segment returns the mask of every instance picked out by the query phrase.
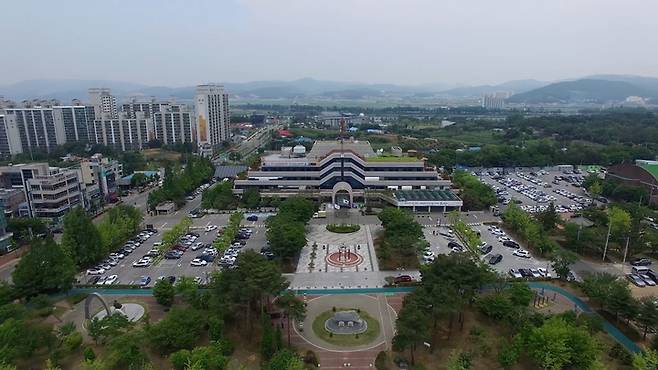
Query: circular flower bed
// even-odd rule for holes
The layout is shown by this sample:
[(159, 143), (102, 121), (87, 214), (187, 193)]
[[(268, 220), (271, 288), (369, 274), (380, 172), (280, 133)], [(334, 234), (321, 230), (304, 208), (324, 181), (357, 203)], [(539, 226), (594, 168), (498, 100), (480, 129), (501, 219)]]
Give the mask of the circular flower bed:
[(336, 233), (352, 233), (360, 230), (360, 226), (357, 224), (328, 224), (326, 227), (327, 231), (333, 232)]

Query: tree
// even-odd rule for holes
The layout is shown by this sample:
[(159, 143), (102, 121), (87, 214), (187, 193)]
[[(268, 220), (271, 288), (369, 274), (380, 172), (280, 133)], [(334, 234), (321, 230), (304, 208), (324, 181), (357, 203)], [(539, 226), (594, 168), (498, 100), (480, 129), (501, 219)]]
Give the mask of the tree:
[(64, 230), (61, 243), (64, 250), (73, 260), (78, 267), (81, 268), (90, 266), (102, 259), (109, 251), (105, 249), (101, 242), (100, 234), (83, 208), (77, 207), (68, 212), (64, 217)]
[(195, 368), (206, 370), (224, 370), (228, 362), (228, 358), (223, 355), (221, 346), (217, 343), (213, 343), (208, 346), (202, 346), (196, 347), (192, 350), (183, 349), (173, 353), (169, 356), (175, 369), (189, 369), (191, 365)]
[(658, 369), (658, 352), (651, 349), (646, 350), (646, 351), (634, 354), (632, 361), (633, 370), (654, 370)]
[(565, 280), (567, 279), (568, 275), (571, 270), (571, 265), (578, 259), (574, 253), (564, 250), (559, 250), (553, 254), (551, 261), (552, 263), (551, 265), (556, 273), (560, 279)]
[(191, 304), (195, 302), (198, 296), (199, 286), (192, 277), (184, 276), (178, 277), (178, 279), (175, 285), (174, 284), (175, 293), (181, 296), (183, 300)]
[(560, 217), (557, 212), (553, 202), (551, 202), (545, 211), (541, 212), (536, 216), (542, 227), (543, 231), (550, 231), (554, 229), (558, 223), (560, 219)]
[(14, 239), (18, 242), (25, 242), (30, 240), (37, 235), (45, 234), (49, 231), (46, 225), (40, 218), (23, 218), (14, 217), (7, 219), (7, 231), (13, 233)]
[(658, 307), (656, 307), (655, 301), (654, 297), (643, 297), (639, 302), (639, 310), (637, 320), (639, 324), (643, 327), (643, 340), (645, 340), (647, 333), (650, 329), (655, 330), (658, 326)]
[(595, 361), (600, 351), (599, 343), (584, 329), (570, 324), (561, 317), (552, 317), (547, 320), (539, 327), (531, 329), (527, 338), (527, 353), (542, 369), (561, 369), (568, 365), (572, 365), (575, 368), (589, 368)]
[(250, 187), (244, 191), (243, 195), (241, 200), (244, 207), (248, 209), (255, 209), (260, 205), (261, 199), (260, 193), (257, 188)]
[(9, 318), (0, 324), (0, 364), (6, 364), (13, 363), (16, 359), (29, 357), (38, 349), (54, 342), (54, 338), (52, 334), (52, 327), (31, 323), (23, 319), (15, 318)]
[(162, 354), (168, 354), (181, 349), (189, 349), (193, 347), (201, 333), (205, 325), (205, 321), (203, 316), (199, 311), (190, 308), (186, 309), (174, 308), (166, 315), (164, 319), (153, 325), (147, 330), (148, 338), (153, 347)]
[(119, 314), (114, 314), (112, 315), (106, 316), (101, 319), (95, 318), (88, 322), (87, 328), (89, 335), (93, 338), (96, 343), (104, 343), (109, 339), (117, 337), (122, 334), (128, 332), (134, 325), (126, 316)]
[(111, 338), (109, 345), (109, 354), (107, 358), (108, 367), (118, 369), (142, 369), (148, 362), (146, 355), (142, 349), (144, 345), (144, 332), (137, 330), (133, 330)]
[(261, 313), (261, 324), (262, 332), (260, 346), (260, 351), (262, 360), (269, 361), (277, 350), (279, 350), (276, 345), (275, 335), (275, 331), (273, 329), (271, 319), (267, 313)]
[(30, 297), (43, 293), (47, 294), (63, 291), (70, 289), (75, 279), (76, 270), (72, 260), (64, 252), (51, 238), (33, 243), (32, 249), (20, 260), (12, 274), (15, 292), (21, 296)]
[(237, 203), (237, 200), (234, 195), (231, 182), (225, 181), (227, 182), (221, 182), (206, 190), (202, 194), (202, 207), (209, 209), (218, 209), (222, 210), (229, 209), (234, 209)]
[(305, 227), (304, 223), (292, 219), (286, 214), (279, 214), (267, 219), (267, 229), (266, 234), (272, 250), (277, 257), (284, 259), (291, 259), (295, 257), (307, 243)]
[(284, 214), (288, 218), (299, 222), (306, 223), (310, 220), (317, 209), (316, 205), (308, 199), (297, 196), (293, 196), (295, 197), (290, 197), (283, 201), (279, 206), (279, 214)]
[(290, 350), (286, 349), (283, 349), (274, 354), (267, 367), (267, 370), (301, 370), (305, 369), (303, 361), (300, 356)]
[(411, 359), (411, 364), (415, 366), (415, 358), (414, 354), (417, 344), (429, 340), (429, 325), (419, 325), (419, 323), (428, 322), (428, 318), (415, 295), (411, 294), (406, 296), (401, 310), (396, 321), (396, 326), (397, 332), (392, 342), (393, 348), (397, 351), (403, 351), (409, 348)]
[(384, 243), (387, 248), (391, 248), (397, 250), (406, 255), (412, 255), (416, 253), (416, 248), (417, 244), (423, 236), (422, 228), (415, 220), (412, 214), (405, 210), (389, 207), (380, 212), (378, 216), (384, 228)]
[(153, 294), (156, 299), (158, 303), (164, 306), (171, 306), (174, 300), (175, 291), (174, 286), (170, 283), (168, 279), (158, 280), (154, 286), (153, 290)]
[(287, 328), (288, 346), (292, 345), (291, 344), (291, 320), (300, 321), (304, 319), (306, 312), (306, 307), (303, 301), (298, 298), (292, 291), (286, 291), (283, 295), (278, 297), (276, 301), (277, 306), (282, 309), (286, 317), (287, 321)]

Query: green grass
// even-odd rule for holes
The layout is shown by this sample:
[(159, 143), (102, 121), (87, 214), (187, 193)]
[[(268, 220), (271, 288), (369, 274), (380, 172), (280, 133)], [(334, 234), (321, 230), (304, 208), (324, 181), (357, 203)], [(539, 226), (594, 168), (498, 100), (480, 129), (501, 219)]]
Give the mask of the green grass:
[[(351, 334), (335, 334), (331, 335), (325, 328), (325, 322), (334, 315), (334, 311), (330, 310), (324, 312), (316, 317), (313, 322), (312, 328), (314, 332), (318, 337), (327, 342), (334, 345), (347, 347), (367, 344), (375, 340), (379, 336), (380, 330), (379, 322), (362, 310), (361, 310), (359, 314), (367, 323), (367, 330), (363, 333), (357, 335)], [(337, 311), (350, 310), (356, 310), (353, 308), (337, 308)]]
[(328, 224), (326, 227), (327, 231), (335, 233), (352, 233), (360, 230), (360, 226), (356, 224)]

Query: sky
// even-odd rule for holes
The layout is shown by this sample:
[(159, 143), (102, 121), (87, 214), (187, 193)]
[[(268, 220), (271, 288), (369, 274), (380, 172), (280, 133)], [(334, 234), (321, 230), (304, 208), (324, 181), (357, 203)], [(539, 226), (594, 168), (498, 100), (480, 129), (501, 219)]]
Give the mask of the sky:
[(603, 73), (658, 76), (658, 1), (648, 0), (223, 0), (110, 0), (100, 1), (78, 0), (45, 1), (41, 0), (20, 0), (1, 3), (0, 33), (5, 41), (0, 63), (0, 85), (35, 79), (84, 79), (125, 81), (160, 86), (188, 86), (210, 81), (233, 82), (264, 80), (290, 80), (308, 77), (325, 80), (406, 84), (444, 83), (469, 85), (498, 83), (510, 80), (531, 79), (551, 81)]

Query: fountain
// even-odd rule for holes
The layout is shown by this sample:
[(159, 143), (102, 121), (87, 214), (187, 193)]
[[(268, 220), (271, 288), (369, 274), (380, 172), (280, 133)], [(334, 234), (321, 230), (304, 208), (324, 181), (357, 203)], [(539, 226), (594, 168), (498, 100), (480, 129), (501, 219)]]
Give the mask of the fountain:
[(357, 311), (353, 310), (337, 311), (334, 315), (325, 321), (325, 329), (331, 333), (336, 334), (359, 334), (364, 333), (367, 329), (367, 322), (361, 318)]

